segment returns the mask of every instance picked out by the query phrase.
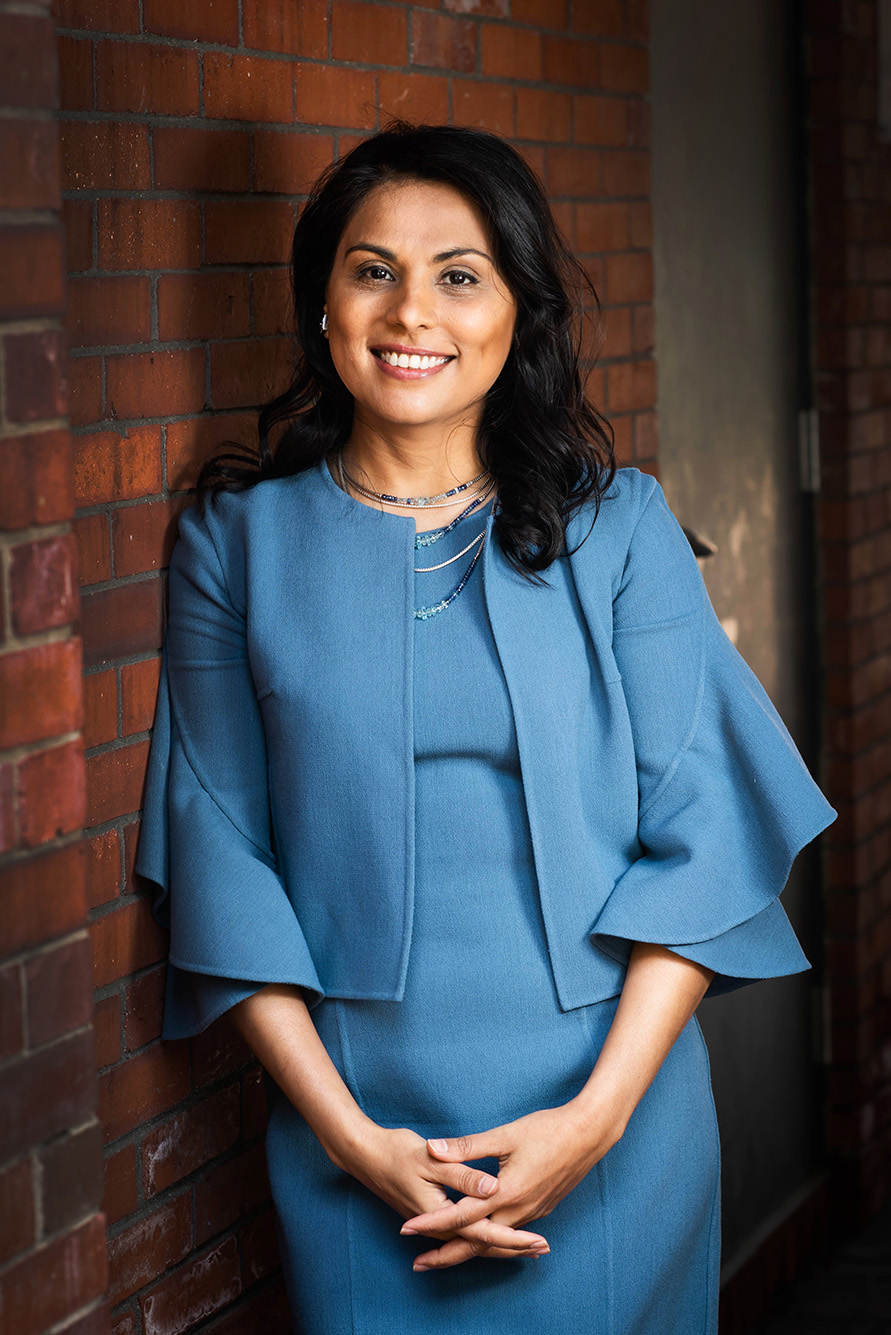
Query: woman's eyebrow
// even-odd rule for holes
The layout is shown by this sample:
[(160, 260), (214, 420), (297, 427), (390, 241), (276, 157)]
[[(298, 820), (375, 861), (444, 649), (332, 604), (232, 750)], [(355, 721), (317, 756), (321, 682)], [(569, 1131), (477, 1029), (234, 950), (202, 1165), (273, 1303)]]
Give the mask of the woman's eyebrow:
[[(473, 254), (478, 255), (494, 265), (493, 259), (487, 253), (472, 247), (457, 247), (440, 253), (433, 257), (433, 263), (441, 263), (465, 254)], [(397, 256), (391, 251), (383, 247), (369, 243), (359, 243), (348, 248), (345, 252), (345, 257), (357, 251), (365, 251), (374, 253), (391, 262), (396, 262)]]

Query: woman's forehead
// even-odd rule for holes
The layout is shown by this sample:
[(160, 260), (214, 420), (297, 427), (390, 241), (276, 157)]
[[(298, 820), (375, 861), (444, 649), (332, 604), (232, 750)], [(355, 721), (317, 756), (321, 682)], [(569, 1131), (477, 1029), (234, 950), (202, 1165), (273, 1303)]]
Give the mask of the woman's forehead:
[(340, 245), (341, 254), (354, 245), (368, 243), (394, 250), (398, 247), (410, 247), (429, 252), (430, 256), (468, 246), (491, 255), (490, 240), (479, 210), (456, 189), (446, 184), (410, 180), (381, 183), (369, 192), (345, 228)]

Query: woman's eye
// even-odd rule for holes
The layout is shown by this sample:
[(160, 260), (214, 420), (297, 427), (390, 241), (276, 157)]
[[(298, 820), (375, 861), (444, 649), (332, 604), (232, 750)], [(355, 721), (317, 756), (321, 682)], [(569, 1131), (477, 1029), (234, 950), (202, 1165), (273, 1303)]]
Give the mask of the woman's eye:
[(373, 281), (387, 280), (390, 277), (390, 273), (388, 269), (380, 265), (369, 265), (359, 271), (359, 276)]
[(474, 276), (463, 271), (449, 271), (444, 277), (447, 285), (458, 287), (469, 286), (475, 285), (478, 281)]

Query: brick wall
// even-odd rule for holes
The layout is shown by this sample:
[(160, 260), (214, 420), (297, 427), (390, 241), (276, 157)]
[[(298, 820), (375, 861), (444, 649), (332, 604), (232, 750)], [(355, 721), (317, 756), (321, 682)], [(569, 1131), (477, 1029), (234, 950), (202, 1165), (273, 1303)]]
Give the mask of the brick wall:
[(560, 0), (457, 0), (420, 4), (261, 0), (55, 0), (62, 96), (61, 163), (70, 286), (71, 394), (85, 673), (86, 815), (100, 1112), (105, 1134), (105, 1196), (114, 1335), (153, 1335), (201, 1328), (224, 1334), (287, 1329), (262, 1154), (263, 1096), (257, 1069), (224, 1021), (192, 1043), (159, 1044), (165, 944), (131, 871), (162, 634), (164, 579), (174, 524), (203, 457), (225, 438), (252, 439), (255, 405), (286, 385), (290, 357), (285, 260), (299, 200), (318, 170), (391, 115), (485, 126), (515, 138), (545, 178), (563, 227), (592, 272), (605, 302), (609, 339), (592, 387), (614, 422), (621, 457), (653, 470), (657, 456), (651, 296), (646, 0), (575, 0), (572, 9)]
[(828, 832), (827, 967), (830, 1026), (828, 1131), (837, 1169), (835, 1198), (840, 1216), (852, 1222), (870, 1215), (891, 1193), (891, 146), (877, 137), (876, 3), (811, 0), (809, 7), (810, 137), (813, 180), (815, 351), (824, 494), (822, 516), (827, 676), (825, 697), (828, 793), (841, 814)]
[(0, 1326), (19, 1335), (36, 1335), (49, 1328), (71, 1335), (99, 1335), (109, 1327), (99, 1302), (106, 1283), (105, 1225), (98, 1208), (101, 1195), (101, 1132), (95, 1116), (96, 1083), (91, 1025), (92, 996), (84, 866), (78, 836), (84, 812), (84, 767), (79, 733), (82, 695), (80, 642), (71, 629), (78, 616), (76, 561), (71, 526), (74, 504), (72, 443), (67, 427), (67, 359), (61, 319), (65, 302), (64, 241), (60, 218), (55, 39), (47, 4), (0, 4), (0, 475), (0, 1002)]

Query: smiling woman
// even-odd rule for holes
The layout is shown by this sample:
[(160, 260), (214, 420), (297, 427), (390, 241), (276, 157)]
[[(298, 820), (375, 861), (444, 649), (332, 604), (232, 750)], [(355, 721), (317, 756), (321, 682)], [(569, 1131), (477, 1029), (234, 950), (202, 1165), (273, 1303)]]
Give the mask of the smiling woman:
[(609, 430), (585, 396), (578, 362), (585, 277), (559, 237), (539, 182), (510, 145), (479, 130), (398, 125), (358, 146), (319, 181), (296, 226), (292, 266), (300, 351), (293, 386), (261, 412), (259, 456), (221, 455), (203, 471), (200, 506), (183, 517), (170, 572), (170, 620), (137, 870), (160, 886), (158, 912), (172, 927), (165, 1036), (192, 1035), (228, 1009), (281, 1091), (270, 1115), (267, 1154), (295, 1328), (306, 1335), (711, 1335), (716, 1328), (719, 1251), (717, 1143), (707, 1061), (694, 1010), (702, 996), (807, 966), (777, 899), (795, 855), (833, 816), (764, 692), (719, 628), (688, 544), (653, 479), (615, 466)]

